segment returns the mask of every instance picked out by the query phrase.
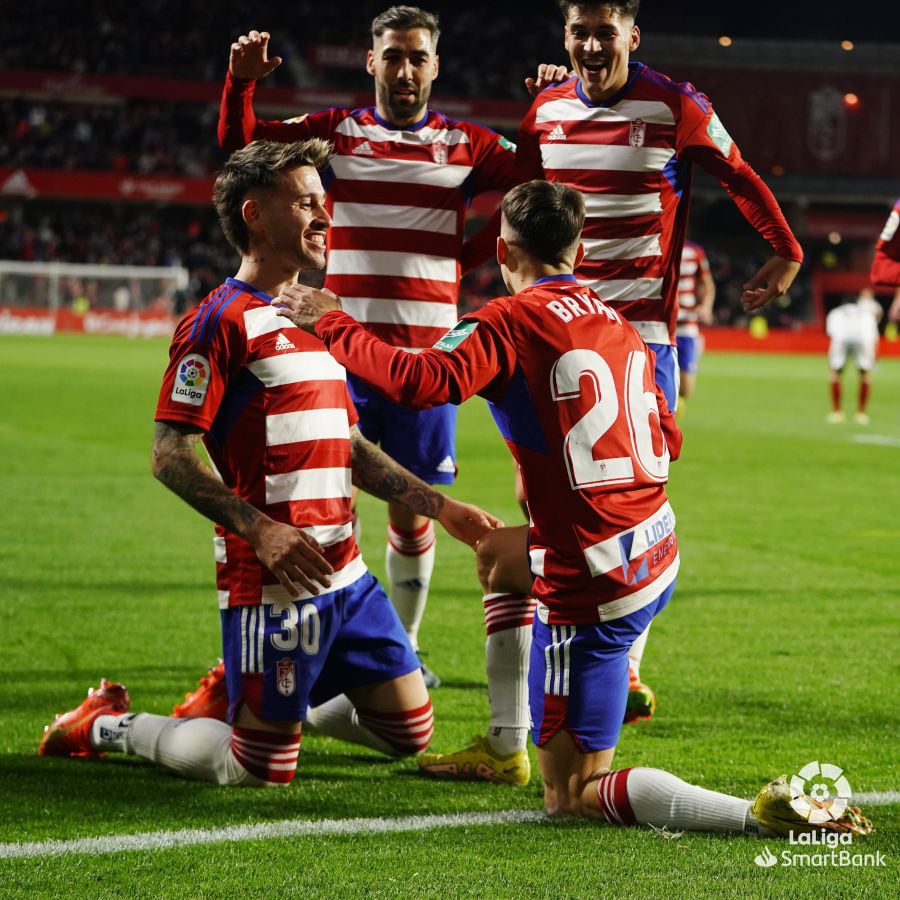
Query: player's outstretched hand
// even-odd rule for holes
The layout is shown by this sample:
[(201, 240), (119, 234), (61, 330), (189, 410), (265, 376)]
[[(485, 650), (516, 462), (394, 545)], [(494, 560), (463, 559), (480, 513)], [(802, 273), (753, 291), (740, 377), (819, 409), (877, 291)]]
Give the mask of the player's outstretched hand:
[(274, 305), (278, 307), (278, 314), (287, 318), (300, 328), (312, 334), (318, 319), (327, 312), (341, 308), (340, 298), (328, 289), (320, 290), (303, 284), (292, 284), (275, 299)]
[(748, 312), (761, 308), (772, 300), (785, 295), (793, 282), (800, 268), (800, 263), (795, 261), (776, 256), (768, 260), (750, 280), (744, 284), (741, 299), (742, 307)]
[(456, 539), (474, 548), (484, 535), (489, 531), (503, 526), (503, 522), (495, 517), (476, 506), (457, 501), (445, 495), (445, 501), (437, 519), (447, 532)]
[(536, 96), (541, 90), (553, 84), (567, 80), (570, 76), (570, 72), (566, 66), (551, 64), (539, 64), (536, 78), (528, 77), (525, 80), (525, 86), (531, 97)]
[(268, 57), (268, 47), (270, 36), (269, 32), (252, 30), (246, 35), (241, 35), (231, 46), (230, 50), (229, 69), (232, 75), (237, 78), (256, 80), (267, 76), (283, 62), (281, 56)]
[(329, 576), (335, 571), (322, 554), (322, 549), (318, 542), (298, 528), (261, 516), (248, 538), (262, 564), (270, 570), (293, 597), (299, 596), (301, 588), (314, 595), (318, 595), (322, 589), (330, 586)]

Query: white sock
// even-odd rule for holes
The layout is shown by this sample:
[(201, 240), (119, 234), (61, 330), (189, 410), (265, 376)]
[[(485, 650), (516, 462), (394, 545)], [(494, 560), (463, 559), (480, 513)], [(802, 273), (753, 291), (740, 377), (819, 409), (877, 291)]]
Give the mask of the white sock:
[(92, 747), (96, 750), (103, 752), (126, 752), (126, 742), (128, 727), (134, 719), (136, 714), (120, 714), (118, 715), (101, 715), (96, 718), (91, 726), (90, 741)]
[(133, 717), (126, 730), (126, 750), (186, 777), (228, 785), (262, 785), (266, 783), (250, 773), (235, 759), (231, 748), (232, 726), (218, 720), (203, 718), (174, 718), (142, 713)]
[(531, 632), (535, 601), (520, 594), (495, 593), (486, 595), (483, 599), (487, 634), (485, 651), (490, 711), (490, 719), (487, 734), (489, 743), (499, 754), (506, 755), (525, 748), (530, 724), (530, 710), (528, 700), (528, 671), (531, 642)]
[(638, 823), (676, 830), (693, 830), (736, 833), (752, 830), (753, 823), (748, 821), (750, 806), (749, 801), (713, 791), (688, 783), (673, 774), (658, 769), (638, 767), (628, 771), (626, 784), (629, 804)]
[(402, 531), (389, 524), (385, 564), (388, 583), (388, 593), (414, 649), (418, 649), (418, 631), (425, 609), (430, 581), (435, 561), (435, 530), (432, 520), (428, 521), (422, 528), (412, 531)]
[(645, 647), (652, 621), (633, 643), (628, 652), (629, 667), (634, 673), (636, 678), (640, 679), (640, 666)]
[(366, 746), (392, 756), (396, 756), (396, 750), (387, 742), (360, 723), (356, 710), (347, 696), (341, 694), (315, 707), (309, 708), (305, 722), (311, 729), (320, 734), (341, 740)]

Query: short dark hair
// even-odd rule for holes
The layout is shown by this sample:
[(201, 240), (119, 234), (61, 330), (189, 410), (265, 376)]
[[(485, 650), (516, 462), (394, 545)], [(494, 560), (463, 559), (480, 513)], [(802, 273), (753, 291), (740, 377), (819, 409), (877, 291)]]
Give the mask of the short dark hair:
[(228, 242), (243, 255), (249, 251), (249, 235), (242, 214), (243, 203), (249, 191), (260, 188), (269, 188), (278, 185), (282, 172), (309, 165), (321, 171), (327, 166), (332, 148), (330, 143), (317, 137), (301, 142), (287, 143), (265, 140), (257, 140), (236, 151), (229, 157), (214, 183), (213, 202), (222, 228)]
[(581, 193), (563, 183), (534, 180), (516, 186), (504, 196), (501, 206), (502, 213), (516, 243), (530, 255), (543, 262), (559, 265), (571, 249), (579, 241), (585, 218), (585, 206)]
[(418, 28), (426, 29), (430, 32), (432, 46), (436, 48), (440, 33), (439, 19), (437, 15), (417, 7), (405, 5), (399, 5), (391, 7), (380, 14), (373, 20), (371, 29), (373, 38), (378, 38), (387, 30), (406, 31)]
[(574, 7), (581, 8), (603, 6), (609, 6), (619, 15), (623, 17), (629, 17), (636, 21), (639, 12), (640, 0), (558, 0), (558, 5), (565, 19), (568, 20), (570, 10)]

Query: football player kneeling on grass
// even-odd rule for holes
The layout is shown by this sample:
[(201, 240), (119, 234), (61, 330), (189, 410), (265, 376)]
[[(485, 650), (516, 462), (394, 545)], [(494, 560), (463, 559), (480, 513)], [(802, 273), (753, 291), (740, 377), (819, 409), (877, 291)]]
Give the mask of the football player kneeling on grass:
[[(562, 184), (534, 180), (512, 189), (504, 198), (497, 256), (510, 297), (497, 298), (463, 320), (431, 349), (412, 355), (382, 343), (342, 310), (335, 294), (294, 285), (283, 293), (284, 315), (321, 338), (337, 360), (396, 401), (413, 406), (463, 401), (476, 394), (488, 400), (498, 426), (521, 469), (531, 524), (492, 531), (478, 544), (479, 573), (486, 592), (485, 605), (494, 620), (517, 625), (505, 651), (514, 661), (527, 638), (526, 617), (532, 621), (527, 687), (522, 666), (488, 660), (490, 700), (506, 691), (510, 722), (532, 721), (548, 814), (603, 818), (615, 824), (642, 824), (679, 829), (781, 834), (809, 826), (790, 806), (790, 788), (780, 778), (765, 787), (754, 803), (694, 786), (665, 771), (651, 768), (611, 769), (626, 706), (629, 648), (670, 600), (679, 563), (674, 514), (665, 491), (669, 463), (680, 451), (682, 435), (654, 378), (654, 357), (633, 327), (572, 275), (583, 254), (580, 238), (586, 208), (579, 192)], [(421, 758), (422, 768), (438, 776), (505, 780), (506, 771), (521, 766), (522, 751), (506, 756), (482, 742), (455, 755)], [(830, 826), (839, 830), (867, 831), (869, 824), (854, 811)], [(534, 615), (516, 604), (531, 593), (539, 601)]]
[[(419, 660), (383, 589), (368, 572), (352, 533), (351, 484), (441, 523), (457, 539), (473, 545), (499, 522), (476, 507), (451, 500), (401, 467), (360, 435), (344, 372), (320, 342), (279, 316), (271, 300), (296, 280), (300, 270), (325, 266), (325, 234), (330, 223), (319, 173), (329, 161), (329, 144), (317, 139), (293, 144), (258, 141), (233, 154), (217, 180), (214, 197), (224, 232), (243, 258), (239, 270), (178, 324), (156, 412), (153, 470), (159, 480), (218, 526), (215, 542), (224, 660), (181, 713), (222, 714), (212, 701), (225, 676), (231, 725), (212, 717), (182, 718), (130, 713), (126, 688), (103, 680), (81, 705), (46, 726), (39, 755), (92, 756), (105, 751), (130, 751), (186, 776), (232, 785), (288, 784), (294, 776), (307, 706), (316, 706), (315, 730), (396, 755), (416, 754), (428, 747), (434, 719)], [(201, 436), (217, 471), (214, 475), (194, 451)]]

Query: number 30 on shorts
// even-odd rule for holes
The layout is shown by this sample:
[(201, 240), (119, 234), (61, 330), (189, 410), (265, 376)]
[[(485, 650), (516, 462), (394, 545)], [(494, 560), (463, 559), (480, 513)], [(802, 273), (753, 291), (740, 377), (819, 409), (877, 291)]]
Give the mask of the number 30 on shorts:
[(291, 600), (280, 600), (273, 603), (269, 610), (270, 619), (281, 617), (280, 633), (272, 634), (270, 638), (272, 645), (280, 651), (293, 651), (299, 644), (305, 654), (312, 656), (319, 654), (321, 628), (318, 610), (313, 603), (306, 603), (298, 609), (298, 605)]
[[(565, 439), (565, 455), (572, 490), (578, 490), (594, 486), (628, 483), (635, 480), (635, 462), (650, 480), (664, 482), (668, 476), (669, 455), (659, 421), (659, 411), (655, 391), (644, 391), (644, 379), (647, 357), (645, 352), (631, 350), (627, 360), (622, 404), (632, 451), (630, 456), (595, 459), (593, 453), (594, 445), (618, 422), (620, 415), (619, 388), (616, 384), (612, 369), (603, 357), (593, 350), (575, 349), (564, 353), (554, 365), (550, 378), (551, 395), (554, 401), (563, 401), (581, 396), (581, 379), (584, 375), (593, 381), (597, 398), (594, 404), (569, 430)], [(662, 449), (662, 455), (654, 452), (654, 436)]]

